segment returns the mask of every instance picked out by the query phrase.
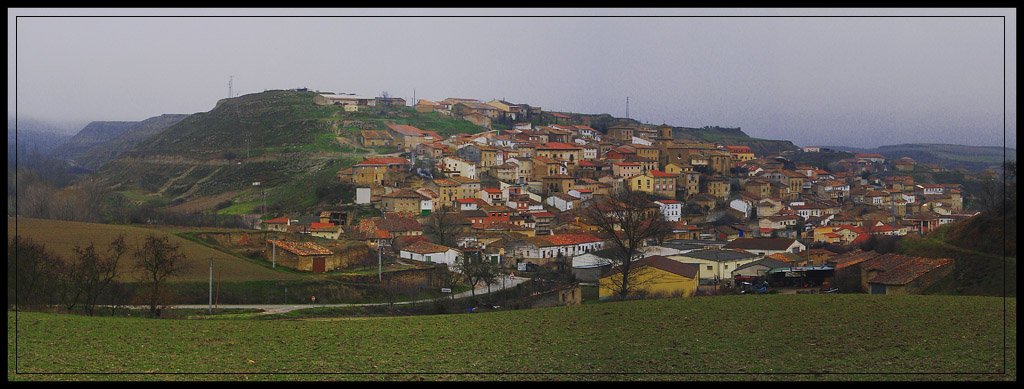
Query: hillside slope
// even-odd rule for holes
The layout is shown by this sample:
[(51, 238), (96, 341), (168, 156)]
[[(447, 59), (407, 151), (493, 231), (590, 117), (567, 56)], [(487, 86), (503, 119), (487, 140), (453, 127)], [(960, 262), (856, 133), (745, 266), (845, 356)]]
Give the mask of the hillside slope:
[(361, 148), (356, 141), (360, 129), (385, 129), (388, 122), (409, 124), (445, 135), (483, 130), (467, 121), (445, 117), (435, 113), (419, 113), (406, 106), (386, 110), (365, 108), (359, 112), (346, 112), (340, 107), (313, 105), (314, 93), (276, 90), (220, 100), (211, 111), (193, 114), (139, 143), (102, 167), (91, 177), (109, 188), (124, 193), (134, 201), (148, 201), (167, 206), (186, 205), (180, 209), (210, 210), (230, 199), (231, 213), (246, 213), (265, 200), (271, 212), (286, 211), (306, 211), (351, 200), (353, 191), (344, 189), (335, 177), (338, 171), (377, 151)]
[[(125, 234), (128, 245), (134, 250), (149, 233), (161, 237), (168, 237), (171, 243), (180, 245), (181, 252), (185, 254), (188, 267), (183, 275), (173, 278), (174, 281), (203, 281), (208, 279), (208, 259), (212, 259), (222, 281), (242, 281), (295, 279), (301, 277), (293, 273), (276, 271), (245, 259), (240, 258), (179, 237), (165, 231), (143, 227), (25, 218), (8, 218), (7, 227), (8, 237), (12, 239), (16, 234), (44, 244), (48, 248), (67, 260), (74, 258), (73, 246), (86, 246), (91, 242), (95, 243), (98, 251), (105, 250), (108, 243), (120, 234)], [(128, 265), (122, 268), (121, 281), (130, 282), (137, 281), (141, 273), (136, 272)], [(129, 257), (126, 262), (133, 261)]]
[(94, 170), (148, 138), (155, 135), (188, 116), (181, 114), (166, 114), (135, 122), (94, 122), (90, 124), (60, 147), (55, 154), (74, 165)]
[(953, 271), (948, 277), (929, 288), (929, 293), (999, 296), (1016, 296), (1016, 264), (1015, 221), (1001, 217), (991, 217), (983, 213), (979, 215), (956, 223), (943, 226), (923, 237), (908, 236), (899, 242), (899, 250), (903, 253), (909, 255), (936, 258), (952, 258), (955, 263)]

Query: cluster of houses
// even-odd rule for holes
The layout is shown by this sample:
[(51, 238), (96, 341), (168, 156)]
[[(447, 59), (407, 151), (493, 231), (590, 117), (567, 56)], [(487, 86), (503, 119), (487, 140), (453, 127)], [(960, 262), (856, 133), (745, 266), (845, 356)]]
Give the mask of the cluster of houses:
[[(542, 265), (569, 259), (578, 279), (606, 285), (602, 276), (611, 273), (606, 240), (574, 212), (624, 188), (649, 194), (656, 199), (646, 210), (673, 223), (672, 235), (659, 245), (650, 245), (641, 265), (666, 279), (687, 280), (682, 291), (672, 288), (673, 283), (655, 282), (657, 291), (691, 295), (703, 285), (720, 285), (737, 277), (762, 277), (767, 281), (786, 285), (821, 284), (851, 265), (865, 271), (861, 291), (884, 292), (916, 290), (906, 286), (937, 269), (948, 269), (950, 264), (909, 258), (870, 259), (850, 265), (841, 254), (808, 246), (857, 246), (874, 236), (920, 234), (965, 217), (960, 185), (916, 183), (909, 174), (915, 163), (908, 158), (891, 161), (878, 154), (857, 154), (855, 158), (839, 161), (833, 170), (792, 162), (793, 152), (761, 155), (748, 146), (719, 144), (678, 138), (670, 125), (611, 126), (600, 131), (563, 114), (547, 125), (535, 125), (541, 108), (496, 99), (485, 103), (472, 99), (450, 98), (436, 102), (419, 99), (414, 109), (460, 117), (486, 127), (495, 119), (519, 121), (509, 129), (443, 137), (433, 130), (398, 124), (360, 132), (359, 141), (366, 146), (386, 146), (402, 150), (401, 156), (370, 156), (338, 173), (338, 179), (356, 186), (356, 204), (377, 209), (380, 216), (360, 219), (355, 225), (321, 214), (320, 220), (292, 225), (290, 218), (264, 220), (262, 228), (295, 231), (325, 238), (363, 241), (369, 246), (408, 260), (451, 264), (460, 252), (471, 250), (490, 260), (511, 267), (526, 263)], [(429, 241), (422, 231), (427, 219), (437, 212), (453, 213), (461, 229), (455, 246), (448, 247)], [(391, 104), (389, 100), (342, 95), (318, 95), (316, 104), (355, 106)], [(819, 147), (806, 147), (796, 153), (822, 153)], [(870, 284), (876, 279), (887, 283), (888, 288)]]

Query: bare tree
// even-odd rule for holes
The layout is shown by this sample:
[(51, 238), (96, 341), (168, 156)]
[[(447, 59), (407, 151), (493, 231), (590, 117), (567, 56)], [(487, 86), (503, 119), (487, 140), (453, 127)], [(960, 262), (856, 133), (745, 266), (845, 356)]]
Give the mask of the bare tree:
[(458, 213), (446, 205), (439, 210), (433, 213), (428, 217), (424, 227), (424, 233), (435, 243), (450, 247), (456, 247), (458, 235), (463, 231), (463, 225), (464, 219)]
[(606, 236), (612, 249), (613, 268), (620, 276), (611, 277), (614, 289), (619, 298), (625, 298), (635, 289), (642, 278), (640, 272), (632, 265), (634, 261), (643, 257), (643, 246), (650, 240), (659, 240), (672, 232), (672, 224), (664, 219), (663, 215), (653, 206), (651, 198), (645, 193), (632, 191), (628, 188), (601, 199), (595, 199), (594, 203), (581, 207), (580, 216), (584, 222), (594, 227)]
[(80, 301), (87, 315), (93, 315), (98, 300), (104, 291), (117, 277), (120, 260), (128, 250), (124, 235), (120, 235), (110, 243), (105, 255), (97, 252), (93, 243), (83, 248), (78, 246), (74, 247), (76, 261), (65, 268), (67, 273), (63, 280), (67, 283), (65, 304), (69, 309), (74, 308)]
[(42, 304), (53, 304), (58, 277), (64, 261), (56, 254), (46, 249), (45, 245), (35, 242), (30, 239), (15, 235), (8, 247), (8, 305), (20, 308)]
[(179, 252), (179, 245), (169, 243), (169, 239), (165, 237), (159, 237), (151, 234), (146, 237), (143, 245), (135, 253), (136, 267), (143, 272), (143, 282), (145, 286), (151, 314), (155, 317), (160, 317), (160, 307), (164, 302), (166, 292), (162, 289), (165, 285), (167, 279), (171, 276), (179, 274), (186, 270), (185, 255)]

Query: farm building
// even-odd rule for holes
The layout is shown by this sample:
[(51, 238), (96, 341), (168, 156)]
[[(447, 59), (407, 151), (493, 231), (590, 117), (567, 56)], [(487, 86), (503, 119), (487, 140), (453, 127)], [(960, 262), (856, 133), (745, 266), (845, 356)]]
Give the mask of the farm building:
[(335, 269), (340, 265), (339, 259), (334, 256), (332, 251), (326, 248), (311, 242), (300, 242), (276, 240), (267, 240), (272, 246), (271, 251), (271, 256), (273, 261), (281, 265), (303, 271), (310, 271), (316, 273), (321, 273)]
[(449, 247), (428, 242), (429, 241), (417, 241), (402, 248), (400, 252), (400, 257), (402, 258), (431, 263), (444, 263), (450, 266), (454, 263), (459, 253), (458, 251)]
[[(662, 256), (651, 256), (633, 262), (632, 266), (637, 275), (634, 281), (636, 288), (631, 294), (661, 296), (673, 296), (678, 295), (686, 297), (691, 296), (697, 290), (699, 267), (694, 264), (684, 263)], [(603, 300), (614, 297), (616, 293), (616, 286), (621, 283), (622, 275), (618, 268), (613, 268), (600, 279), (599, 298)]]
[(953, 260), (948, 258), (935, 259), (931, 258), (912, 257), (895, 254), (886, 254), (868, 260), (861, 264), (861, 281), (864, 285), (864, 289), (871, 294), (914, 294), (920, 292), (947, 275), (953, 270)]

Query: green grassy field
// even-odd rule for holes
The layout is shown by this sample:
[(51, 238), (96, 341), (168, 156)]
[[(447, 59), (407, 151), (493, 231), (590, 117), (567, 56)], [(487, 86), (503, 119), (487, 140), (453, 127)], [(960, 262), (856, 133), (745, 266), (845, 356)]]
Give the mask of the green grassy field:
[[(256, 380), (514, 379), (689, 380), (806, 380), (1016, 380), (1016, 300), (988, 297), (950, 296), (774, 295), (766, 296), (729, 296), (622, 302), (502, 312), (424, 316), (296, 320), (216, 320), (164, 320), (27, 313), (8, 312), (8, 378), (18, 380), (155, 380), (247, 379)], [(113, 373), (100, 375), (58, 374), (82, 372)]]
[[(183, 275), (173, 278), (174, 281), (203, 281), (208, 279), (208, 259), (212, 258), (217, 272), (222, 275), (224, 281), (282, 280), (297, 279), (302, 276), (291, 273), (269, 269), (261, 265), (177, 236), (162, 229), (133, 226), (102, 224), (26, 218), (20, 217), (16, 219), (8, 217), (8, 236), (12, 237), (17, 234), (45, 244), (47, 248), (67, 259), (73, 258), (73, 246), (78, 245), (85, 246), (94, 241), (98, 248), (105, 250), (107, 244), (119, 234), (124, 234), (131, 250), (135, 249), (149, 233), (162, 237), (169, 237), (169, 241), (180, 246), (187, 259), (189, 266)], [(129, 267), (125, 266), (119, 279), (123, 281), (135, 281), (139, 274)], [(133, 261), (129, 257), (126, 262)]]

